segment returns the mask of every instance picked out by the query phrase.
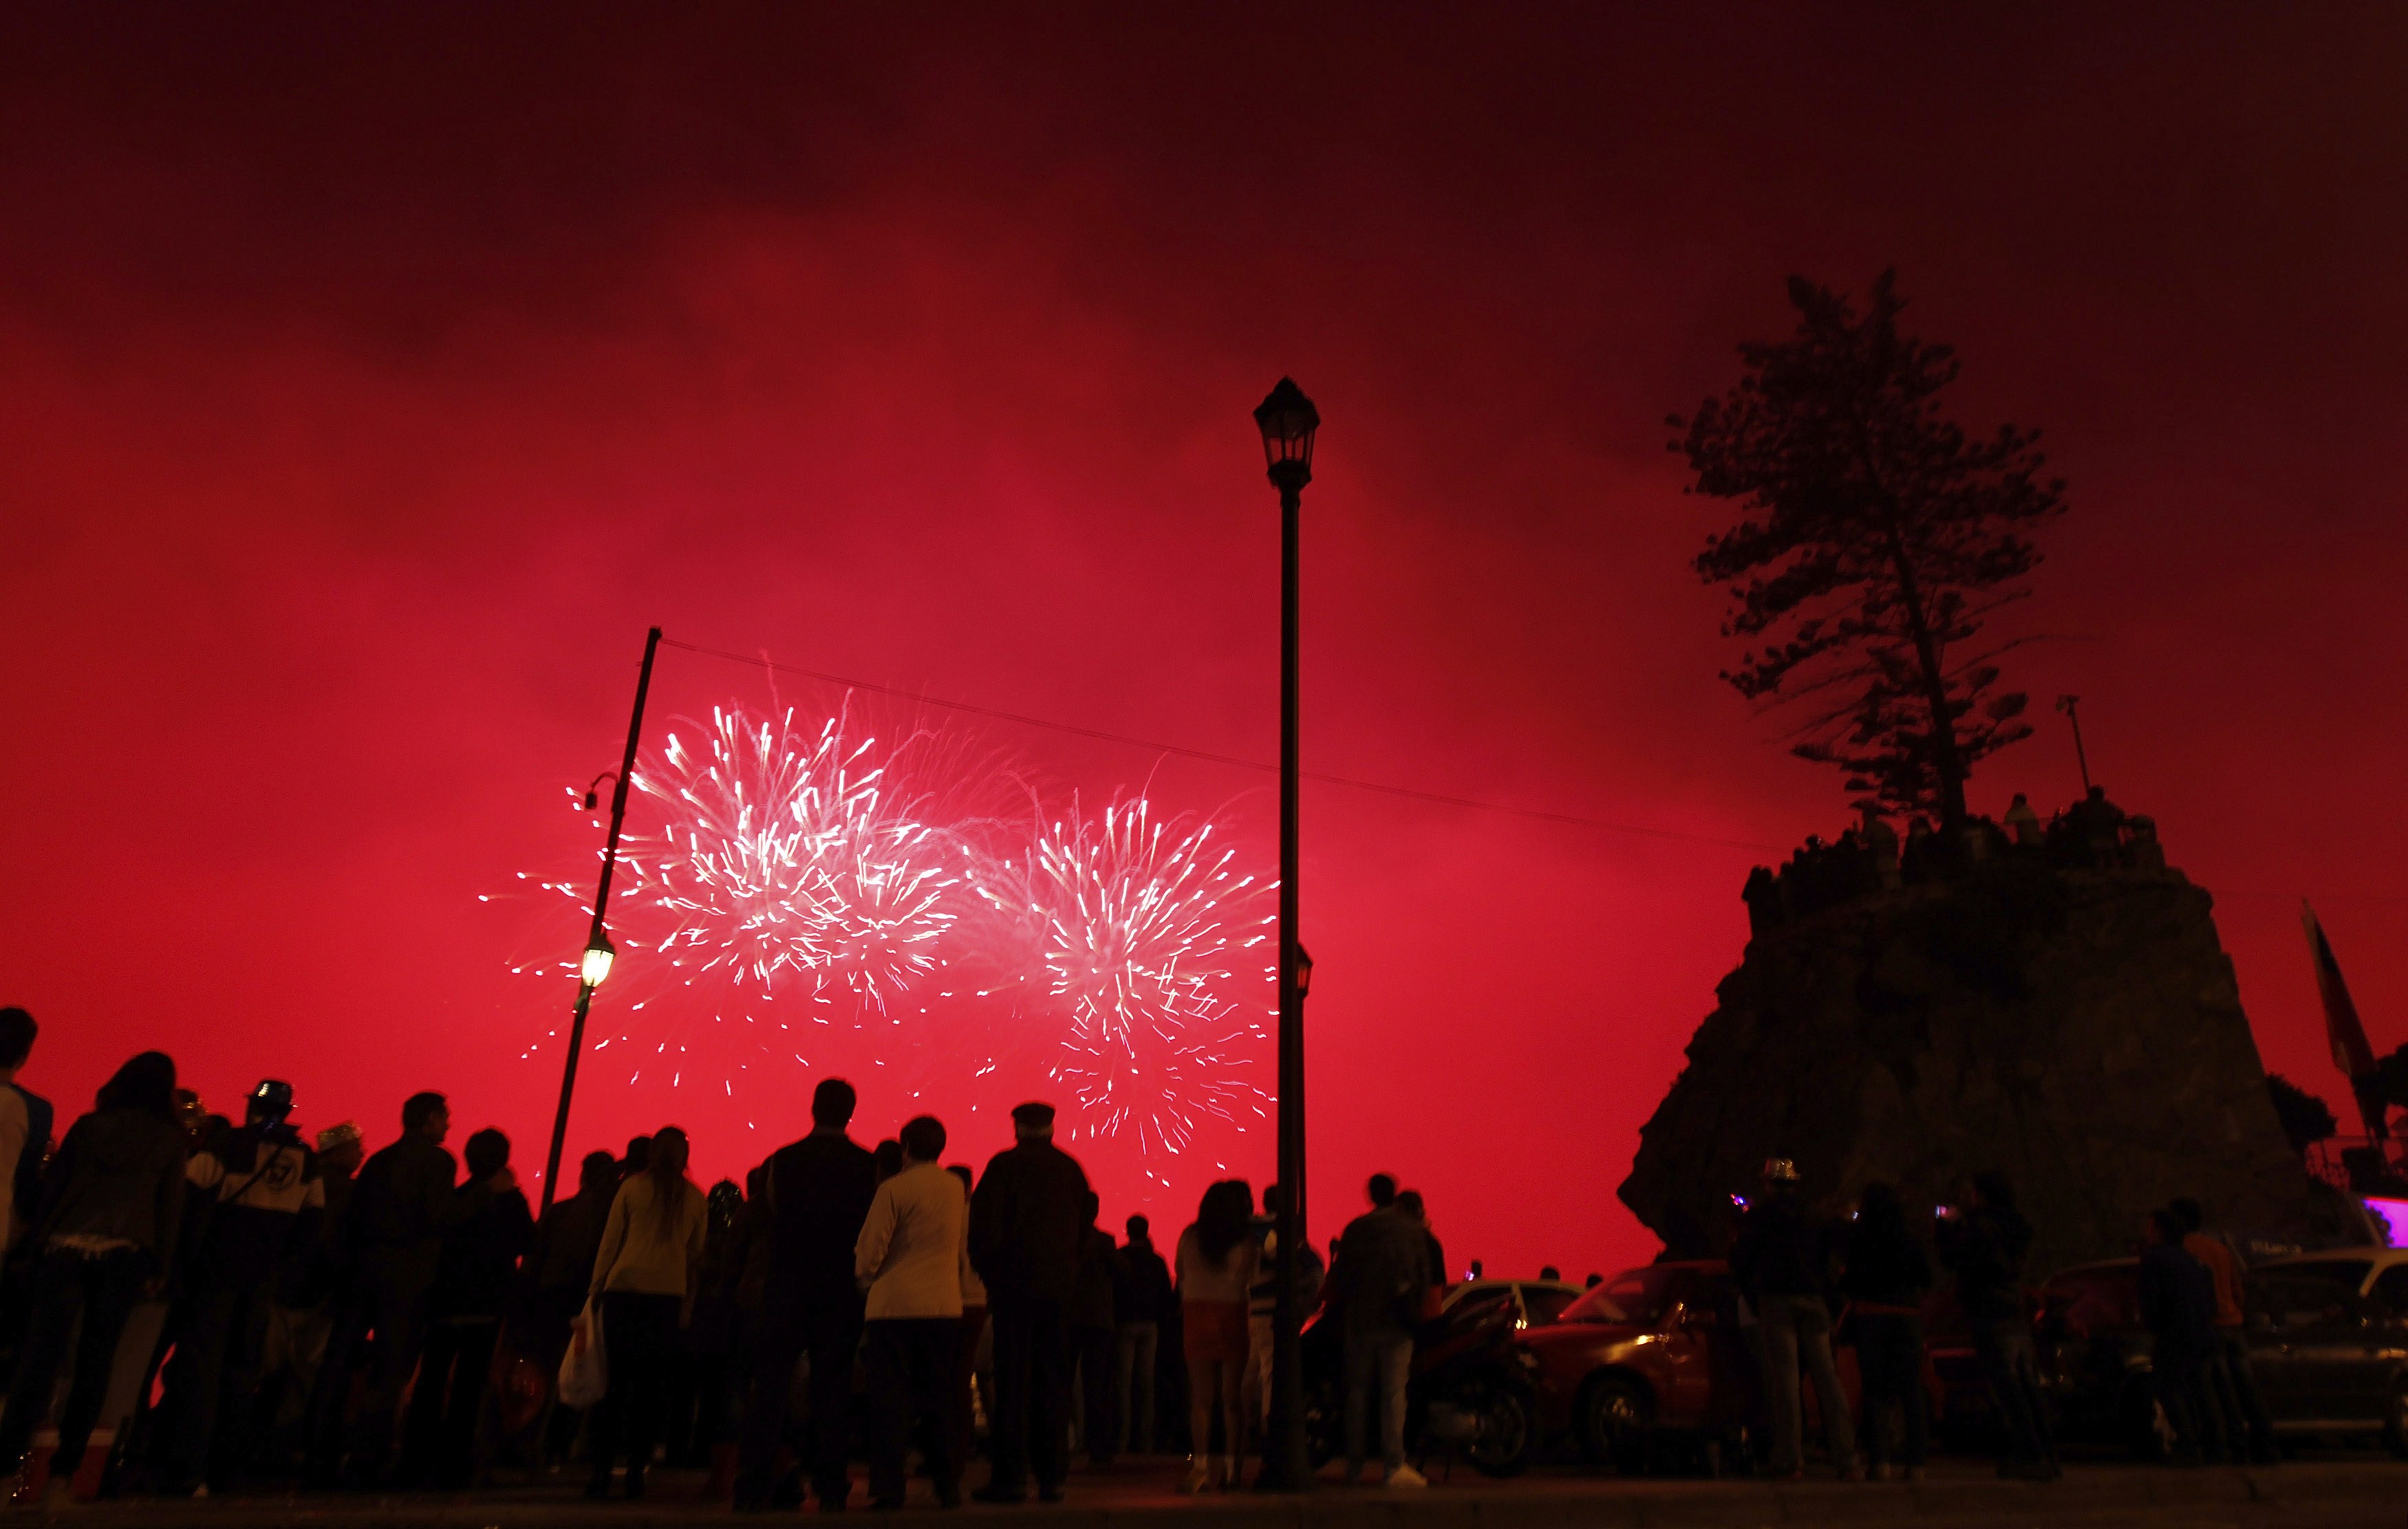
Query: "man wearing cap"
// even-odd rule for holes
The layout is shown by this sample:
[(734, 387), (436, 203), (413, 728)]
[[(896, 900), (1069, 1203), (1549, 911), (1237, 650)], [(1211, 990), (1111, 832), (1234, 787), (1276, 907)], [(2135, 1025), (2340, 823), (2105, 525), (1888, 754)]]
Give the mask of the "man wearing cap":
[(1764, 1165), (1761, 1197), (1744, 1214), (1729, 1259), (1730, 1269), (1756, 1314), (1761, 1330), (1763, 1384), (1771, 1424), (1770, 1475), (1791, 1479), (1803, 1475), (1800, 1368), (1814, 1387), (1832, 1460), (1843, 1479), (1860, 1479), (1850, 1405), (1841, 1385), (1830, 1342), (1831, 1244), (1826, 1229), (1811, 1217), (1799, 1193), (1799, 1176), (1793, 1161), (1775, 1157)]
[(176, 1358), (167, 1378), (178, 1397), (168, 1471), (169, 1490), (191, 1494), (206, 1486), (219, 1419), (246, 1419), (257, 1382), (270, 1305), (288, 1260), (312, 1239), (326, 1203), (314, 1155), (289, 1122), (294, 1097), (290, 1083), (265, 1079), (249, 1096), (244, 1125), (187, 1160), (197, 1229), (192, 1289), (176, 1338)]
[(975, 1495), (988, 1503), (1024, 1500), (1032, 1468), (1041, 1501), (1059, 1501), (1068, 1466), (1070, 1378), (1067, 1318), (1077, 1286), (1079, 1243), (1086, 1224), (1087, 1179), (1077, 1161), (1053, 1145), (1054, 1107), (1031, 1101), (1012, 1109), (1016, 1144), (992, 1158), (972, 1196), (968, 1244), (973, 1267), (987, 1288), (994, 1335), (995, 1393), (992, 1478)]

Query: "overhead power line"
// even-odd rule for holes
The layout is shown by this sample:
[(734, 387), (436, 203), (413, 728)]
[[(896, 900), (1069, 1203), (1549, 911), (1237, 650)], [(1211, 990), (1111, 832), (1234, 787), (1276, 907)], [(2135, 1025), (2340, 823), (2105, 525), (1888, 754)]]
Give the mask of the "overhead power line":
[[(990, 719), (1251, 771), (1276, 774), (1277, 764), (984, 706), (942, 698), (906, 689), (665, 637), (662, 645), (707, 656)], [(1518, 807), (1324, 772), (1303, 771), (1303, 779), (1424, 802), (1677, 842), (1697, 843), (1779, 854), (1784, 852), (1782, 846), (1609, 821), (1585, 815)]]

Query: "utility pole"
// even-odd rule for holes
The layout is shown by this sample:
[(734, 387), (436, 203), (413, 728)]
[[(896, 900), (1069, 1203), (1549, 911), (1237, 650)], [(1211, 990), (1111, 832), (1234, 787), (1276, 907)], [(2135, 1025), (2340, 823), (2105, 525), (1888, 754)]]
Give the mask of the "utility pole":
[(2077, 760), (2086, 798), (2091, 790), (2091, 780), (2078, 717), (2079, 695), (2061, 693), (2057, 702), (2057, 709), (2069, 716), (2077, 753)]
[(608, 904), (631, 781), (638, 752), (650, 679), (663, 629), (654, 625), (646, 639), (622, 766), (617, 773), (611, 803), (611, 814), (588, 942), (580, 963), (580, 979), (541, 1191), (541, 1208), (547, 1211), (554, 1202), (586, 1022), (594, 991), (607, 976), (615, 953), (606, 933)]

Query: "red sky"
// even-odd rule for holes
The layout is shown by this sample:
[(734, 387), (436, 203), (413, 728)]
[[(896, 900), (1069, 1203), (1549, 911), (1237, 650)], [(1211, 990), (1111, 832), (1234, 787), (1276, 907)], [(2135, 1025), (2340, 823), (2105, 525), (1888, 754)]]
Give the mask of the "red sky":
[[(625, 23), (590, 8), (151, 7), (11, 15), (0, 52), (0, 992), (45, 1024), (27, 1082), (74, 1107), (132, 1050), (164, 1045), (220, 1107), (264, 1072), (294, 1079), (308, 1124), (356, 1115), (381, 1142), (405, 1093), (445, 1088), (463, 1125), (501, 1122), (537, 1165), (557, 1075), (519, 1054), (566, 1012), (566, 985), (509, 973), (579, 938), (538, 903), (477, 901), (593, 853), (561, 791), (615, 764), (641, 631), (1254, 759), (1275, 749), (1277, 519), (1247, 410), (1286, 371), (1326, 418), (1306, 515), (1308, 767), (1713, 838), (1782, 846), (1840, 825), (1842, 793), (1717, 681), (1719, 602), (1685, 567), (1716, 509), (1683, 497), (1661, 421), (1734, 377), (1736, 341), (1780, 330), (1789, 271), (1851, 286), (1895, 264), (1923, 332), (1961, 348), (1968, 422), (2038, 423), (2072, 492), (2023, 622), (2064, 639), (2022, 651), (2010, 674), (2038, 699), (2080, 692), (2097, 774), (2211, 891), (2267, 1062), (2337, 1101), (2295, 911), (2315, 896), (2380, 1050), (2408, 1041), (2408, 835), (2398, 813), (2403, 477), (2408, 21), (2386, 7), (2234, 17), (2185, 8), (1316, 8), (1308, 21), (1091, 8), (705, 7)], [(1455, 1262), (1605, 1268), (1652, 1249), (1612, 1192), (1743, 932), (1744, 849), (1548, 823), (1315, 786), (1306, 794), (1315, 1221), (1330, 1231), (1375, 1166), (1424, 1188)], [(1226, 808), (1267, 863), (1272, 802), (1259, 776), (990, 723), (981, 737), (1089, 793), (1147, 779), (1168, 808)], [(629, 1088), (593, 1070), (571, 1149), (680, 1119), (715, 1173), (761, 1145), (704, 1093)], [(2071, 746), (2054, 723), (1977, 776), (1977, 806), (2075, 794)], [(767, 697), (757, 671), (670, 652), (655, 718)], [(1000, 1097), (939, 1098), (964, 1157), (998, 1148)], [(864, 1126), (882, 1135), (908, 1107), (865, 1079)], [(628, 1027), (635, 977), (603, 991), (596, 1022)]]

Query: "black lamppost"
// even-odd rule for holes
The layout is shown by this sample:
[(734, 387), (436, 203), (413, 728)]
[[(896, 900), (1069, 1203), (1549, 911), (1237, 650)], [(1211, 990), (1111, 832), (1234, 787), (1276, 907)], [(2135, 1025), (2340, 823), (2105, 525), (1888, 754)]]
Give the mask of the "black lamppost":
[[(607, 978), (617, 953), (606, 932), (609, 899), (652, 670), (662, 630), (655, 626), (648, 632), (623, 762), (614, 785), (609, 827), (587, 945), (580, 955), (579, 990), (541, 1191), (541, 1208), (548, 1211), (554, 1201), (585, 1025), (594, 992)], [(589, 810), (595, 803), (595, 793), (590, 788), (585, 800)]]
[(1302, 1490), (1310, 1481), (1298, 1334), (1302, 1318), (1294, 1272), (1308, 1233), (1305, 1155), (1303, 992), (1308, 967), (1298, 941), (1298, 563), (1301, 491), (1311, 479), (1311, 463), (1320, 418), (1313, 405), (1291, 379), (1283, 378), (1254, 412), (1266, 453), (1269, 479), (1280, 492), (1283, 534), (1277, 1126), (1277, 1178), (1283, 1191), (1276, 1214), (1277, 1252), (1271, 1415), (1261, 1483), (1273, 1489)]

